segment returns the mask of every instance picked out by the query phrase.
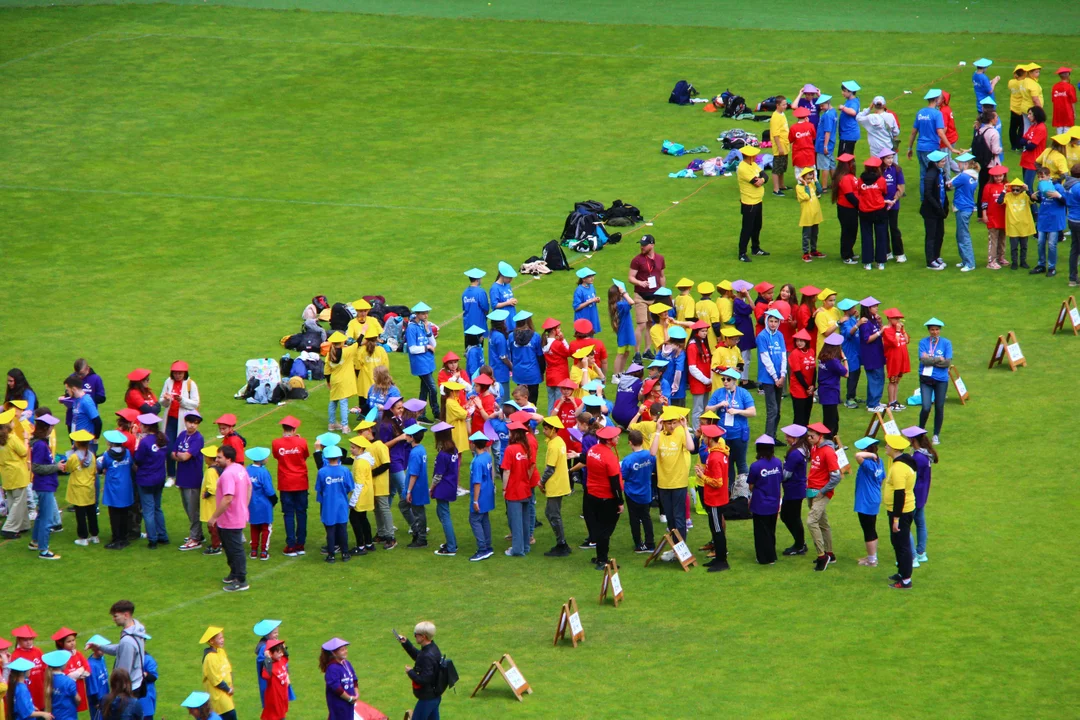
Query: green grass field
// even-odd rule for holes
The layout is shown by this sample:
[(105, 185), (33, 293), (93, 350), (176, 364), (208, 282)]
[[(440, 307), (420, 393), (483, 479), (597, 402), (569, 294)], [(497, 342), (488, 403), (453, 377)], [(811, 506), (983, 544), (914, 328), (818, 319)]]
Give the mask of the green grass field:
[[(930, 562), (917, 571), (915, 591), (895, 594), (884, 587), (891, 550), (884, 536), (877, 570), (854, 564), (864, 551), (847, 477), (831, 512), (840, 563), (817, 575), (804, 557), (757, 567), (749, 523), (730, 525), (730, 573), (642, 566), (622, 521), (611, 551), (624, 565), (625, 605), (597, 607), (599, 579), (582, 550), (567, 560), (497, 558), (475, 565), (464, 505), (454, 508), (461, 553), (451, 561), (403, 548), (327, 568), (317, 554), (253, 564), (250, 593), (221, 594), (222, 559), (133, 547), (118, 555), (74, 546), (74, 517), (54, 540), (64, 560), (43, 564), (19, 541), (0, 544), (4, 630), (29, 621), (44, 639), (61, 625), (111, 635), (107, 607), (120, 596), (134, 599), (161, 668), (159, 716), (180, 717), (179, 701), (201, 683), (199, 637), (208, 623), (226, 625), (243, 720), (258, 714), (250, 626), (263, 617), (283, 618), (297, 696), (290, 718), (325, 717), (317, 646), (333, 634), (350, 639), (362, 697), (397, 718), (412, 704), (403, 656), (389, 632), (431, 618), (463, 678), (443, 704), (444, 717), (649, 718), (716, 717), (737, 712), (763, 717), (1074, 717), (1080, 714), (1075, 625), (1080, 607), (1071, 539), (1078, 527), (1073, 416), (1079, 339), (1049, 333), (1068, 281), (985, 270), (985, 231), (973, 227), (979, 271), (929, 273), (921, 268), (922, 226), (915, 201), (905, 201), (901, 220), (913, 262), (871, 274), (837, 261), (839, 231), (830, 205), (821, 233), (827, 262), (800, 262), (797, 201), (766, 196), (764, 244), (773, 256), (737, 265), (738, 198), (733, 178), (673, 180), (666, 175), (688, 163), (658, 153), (663, 139), (720, 150), (715, 136), (734, 123), (665, 102), (675, 80), (688, 78), (708, 97), (729, 87), (752, 101), (813, 83), (831, 93), (849, 78), (892, 101), (905, 135), (926, 86), (951, 90), (963, 145), (972, 123), (970, 61), (986, 54), (1004, 76), (1015, 62), (1075, 63), (1075, 49), (1044, 34), (1076, 35), (1078, 7), (1055, 2), (1022, 19), (1004, 2), (856, 4), (804, 17), (805, 4), (782, 0), (759, 17), (734, 3), (549, 3), (311, 2), (303, 9), (347, 12), (272, 11), (280, 2), (44, 6), (4, 0), (0, 9), (0, 216), (3, 220), (3, 368), (22, 367), (42, 398), (56, 398), (75, 357), (87, 356), (107, 383), (107, 415), (120, 406), (125, 374), (135, 366), (153, 368), (155, 392), (170, 362), (185, 358), (202, 390), (204, 415), (237, 412), (250, 444), (268, 444), (286, 411), (302, 418), (309, 438), (325, 423), (325, 390), (287, 408), (251, 407), (233, 400), (247, 358), (281, 355), (278, 338), (297, 329), (301, 309), (315, 293), (346, 301), (367, 294), (433, 305), (442, 348), (460, 349), (459, 302), (465, 268), (519, 263), (557, 235), (574, 200), (621, 198), (642, 207), (669, 265), (668, 278), (814, 283), (856, 298), (871, 294), (904, 310), (914, 328), (932, 314), (944, 319), (973, 402), (963, 407), (951, 397), (928, 511)], [(571, 317), (572, 276), (516, 282), (520, 306), (543, 316)], [(504, 686), (466, 699), (488, 664), (509, 651), (536, 692), (519, 705)], [(560, 604), (572, 594), (580, 603), (588, 640), (577, 648), (550, 646)], [(997, 335), (1016, 331), (1030, 365), (1015, 372), (985, 369)], [(631, 240), (586, 260), (602, 280), (623, 276), (636, 244)], [(174, 541), (183, 536), (179, 496), (169, 493), (166, 516)], [(866, 412), (841, 410), (845, 438), (865, 428)], [(406, 397), (417, 391), (400, 354), (392, 367)], [(583, 522), (566, 512), (572, 542), (584, 538)], [(958, 260), (950, 218), (944, 257)], [(539, 551), (553, 544), (546, 525), (536, 533)], [(435, 548), (442, 535), (432, 511), (428, 516)], [(505, 515), (495, 512), (494, 534), (506, 534)], [(917, 421), (914, 408), (898, 417), (903, 426)], [(706, 541), (702, 517), (691, 543)], [(279, 516), (273, 549), (285, 541)]]

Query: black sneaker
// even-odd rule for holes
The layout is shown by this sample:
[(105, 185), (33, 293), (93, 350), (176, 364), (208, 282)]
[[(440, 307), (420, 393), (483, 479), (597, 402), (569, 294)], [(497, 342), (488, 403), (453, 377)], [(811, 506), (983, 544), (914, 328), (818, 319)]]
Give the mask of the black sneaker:
[(634, 550), (635, 554), (644, 554), (652, 552), (648, 548), (645, 543), (641, 543), (636, 546)]
[(561, 545), (556, 545), (548, 551), (544, 553), (544, 556), (549, 557), (558, 557), (562, 556), (561, 549)]
[(910, 580), (906, 583), (901, 580), (899, 580), (893, 583), (890, 583), (889, 587), (893, 589), (897, 589), (906, 590), (912, 588), (913, 584)]
[(836, 555), (832, 552), (828, 552), (827, 554), (830, 563), (836, 563), (837, 559)]
[(819, 556), (815, 561), (814, 568), (815, 571), (824, 571), (827, 567), (830, 561), (828, 555)]
[(727, 561), (714, 561), (708, 566), (707, 572), (719, 572), (731, 569)]
[[(1056, 269), (1050, 268), (1052, 269), (1048, 269), (1046, 273), (1046, 277), (1052, 277), (1056, 276)], [(907, 586), (910, 587), (910, 584)]]
[(329, 554), (329, 547), (326, 545), (322, 546), (321, 546), (320, 550), (321, 554), (325, 555)]
[(343, 562), (348, 562), (351, 558), (351, 553), (346, 551), (341, 553), (341, 558)]
[(235, 581), (235, 577), (234, 576), (230, 574), (222, 579), (222, 583), (226, 585), (233, 583)]
[(859, 264), (859, 261), (854, 257), (850, 257), (843, 260), (843, 264), (854, 265)]
[(902, 579), (898, 572), (897, 573), (892, 575), (888, 577), (888, 582), (892, 583), (895, 582), (900, 582)]
[(738, 258), (740, 262), (748, 263), (752, 262), (750, 258), (745, 254), (740, 254)]
[(760, 248), (752, 252), (753, 255), (760, 257), (770, 256), (770, 253)]
[(223, 587), (223, 591), (228, 592), (240, 592), (250, 590), (249, 584), (245, 581), (235, 581)]
[(1045, 272), (1045, 268), (1041, 265), (1037, 265), (1032, 269), (1030, 270), (1029, 274), (1031, 275), (1040, 274)]
[(586, 550), (590, 549), (594, 549), (596, 546), (595, 542), (591, 542), (591, 541), (587, 539), (579, 545), (579, 549)]
[(202, 554), (208, 556), (213, 555), (217, 555), (222, 554), (223, 551), (221, 546), (213, 547), (215, 546), (208, 546), (203, 550)]
[(327, 554), (325, 558), (325, 562), (331, 564), (335, 563), (336, 561), (334, 554)]
[(412, 549), (426, 548), (429, 544), (425, 541), (415, 540), (406, 546)]
[(451, 557), (456, 556), (456, 551), (449, 550), (445, 544), (443, 544), (433, 553), (438, 556), (442, 556)]
[(807, 546), (804, 544), (801, 546), (792, 546), (784, 550), (782, 553), (783, 556), (792, 556), (805, 555), (808, 550)]

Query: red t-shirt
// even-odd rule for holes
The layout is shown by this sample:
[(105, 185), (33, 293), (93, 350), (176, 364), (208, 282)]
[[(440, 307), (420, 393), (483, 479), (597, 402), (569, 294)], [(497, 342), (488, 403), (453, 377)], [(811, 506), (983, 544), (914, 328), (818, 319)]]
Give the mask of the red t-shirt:
[(650, 299), (657, 288), (661, 287), (661, 276), (665, 268), (665, 261), (663, 256), (654, 252), (651, 258), (640, 253), (633, 258), (630, 264), (630, 269), (634, 274), (635, 279), (646, 283), (651, 276), (653, 281), (648, 289), (636, 286), (632, 288), (639, 296)]
[[(439, 370), (437, 383), (440, 388), (442, 384), (449, 381), (453, 375), (444, 368)], [(457, 392), (457, 398), (460, 405), (464, 408), (467, 398), (465, 390), (461, 390)], [(465, 376), (465, 372), (459, 372), (460, 376)]]
[(157, 404), (157, 399), (153, 392), (148, 390), (143, 390), (139, 388), (132, 388), (127, 391), (125, 395), (125, 403), (127, 407), (141, 412), (142, 405), (153, 405)]
[[(496, 403), (496, 398), (494, 394), (489, 391), (482, 394), (477, 395), (485, 412), (490, 416), (495, 413)], [(481, 432), (486, 421), (480, 413), (474, 411), (471, 417), (471, 424), (470, 433)]]
[(234, 462), (243, 464), (245, 462), (244, 443), (235, 432), (231, 432), (223, 438), (222, 437), (221, 447), (230, 446), (234, 448), (236, 452), (236, 457)]
[(136, 449), (137, 436), (134, 432), (126, 431), (121, 431), (127, 439), (123, 445), (133, 456)]
[(703, 487), (703, 504), (709, 507), (722, 507), (728, 504), (729, 500), (728, 482), (729, 474), (729, 458), (728, 453), (718, 447), (710, 449), (706, 463), (705, 472), (708, 477), (721, 480), (720, 487), (712, 487), (706, 483)]
[(883, 331), (882, 337), (888, 377), (896, 377), (909, 373), (911, 369), (908, 349), (909, 337), (906, 331), (888, 325)]
[[(711, 379), (711, 355), (706, 342), (701, 343), (692, 341), (687, 350), (687, 370), (689, 390), (691, 394), (698, 395), (712, 392)], [(689, 372), (689, 366), (696, 367), (710, 383), (702, 383)]]
[(790, 128), (788, 137), (792, 148), (792, 159), (796, 167), (814, 167), (816, 159), (815, 148), (816, 130), (810, 122), (804, 120), (797, 123)]
[(884, 178), (879, 177), (874, 183), (868, 184), (864, 182), (860, 179), (858, 183), (858, 190), (859, 208), (860, 212), (867, 213), (884, 209), (885, 205), (884, 195), (887, 191), (887, 185)]
[(178, 418), (180, 407), (179, 401), (184, 381), (172, 381), (172, 387), (170, 392), (173, 396), (172, 402), (170, 403), (168, 413), (169, 417)]
[(283, 658), (272, 663), (271, 673), (267, 672), (265, 665), (261, 670), (261, 675), (267, 682), (264, 698), (264, 707), (260, 716), (261, 720), (285, 720), (289, 707), (288, 694), (289, 680), (286, 660)]
[[(834, 450), (831, 446), (819, 445), (811, 449), (811, 461), (807, 477), (807, 489), (821, 489), (828, 483), (830, 473), (839, 470), (838, 461)], [(830, 498), (835, 494), (830, 490), (825, 495)]]
[[(949, 105), (943, 105), (940, 109), (943, 117), (945, 137), (948, 141), (955, 144), (958, 140), (959, 136), (956, 127), (953, 111)], [(944, 148), (948, 147), (942, 142), (939, 147)]]
[(1032, 143), (1036, 146), (1034, 150), (1024, 150), (1021, 154), (1021, 167), (1025, 169), (1035, 170), (1036, 159), (1044, 152), (1046, 146), (1047, 132), (1045, 123), (1038, 123), (1032, 125), (1023, 137), (1025, 143)]
[[(606, 347), (602, 341), (596, 338), (577, 338), (569, 343), (569, 354), (571, 355), (579, 349), (583, 347), (592, 345), (596, 348), (593, 353), (593, 357), (596, 364), (602, 368), (608, 356)], [(567, 371), (567, 377), (569, 377), (569, 371)]]
[(277, 461), (278, 491), (309, 491), (309, 474), (306, 462), (309, 457), (309, 450), (307, 440), (297, 435), (275, 438), (272, 443), (272, 455)]
[[(504, 498), (509, 501), (520, 501), (525, 500), (529, 497), (532, 486), (532, 475), (535, 469), (525, 449), (519, 444), (510, 444), (504, 452), (501, 466), (501, 470), (509, 470), (509, 477), (504, 494)], [(531, 456), (535, 459), (535, 455)]]
[(1067, 127), (1075, 125), (1075, 110), (1074, 106), (1077, 101), (1076, 87), (1072, 83), (1063, 80), (1052, 86), (1051, 95), (1053, 107), (1052, 124), (1056, 127)]
[(546, 364), (545, 375), (545, 382), (550, 387), (554, 387), (564, 380), (569, 378), (569, 361), (570, 353), (569, 346), (565, 340), (552, 340), (548, 349), (544, 354)]
[(839, 182), (837, 201), (837, 206), (848, 208), (855, 208), (847, 199), (847, 194), (857, 194), (857, 187), (859, 183), (858, 177), (854, 173), (849, 173), (842, 178)]
[(795, 311), (796, 323), (797, 329), (804, 329), (810, 334), (811, 338), (810, 347), (816, 347), (817, 332), (816, 323), (812, 322), (815, 311), (805, 305), (800, 304)]
[(996, 202), (996, 197), (1007, 190), (1003, 183), (989, 183), (984, 188), (982, 200), (986, 210), (987, 218), (987, 225), (988, 229), (1004, 229), (1006, 221), (1005, 218), (1006, 213), (1005, 206)]
[(613, 476), (619, 476), (621, 485), (621, 470), (618, 457), (612, 448), (599, 442), (587, 452), (586, 469), (587, 476), (586, 487), (589, 495), (603, 499), (612, 499), (614, 496), (609, 478)]
[[(88, 662), (83, 654), (79, 651), (75, 650), (63, 668), (63, 673), (68, 674), (75, 670), (80, 669), (90, 672), (90, 668)], [(88, 710), (88, 704), (85, 679), (82, 678), (76, 681), (78, 700), (77, 712), (83, 712)]]
[(32, 700), (36, 709), (44, 708), (44, 676), (47, 668), (42, 659), (43, 653), (39, 648), (35, 647), (29, 650), (24, 650), (16, 647), (11, 654), (11, 660), (23, 658), (33, 663), (34, 667), (26, 673), (26, 683), (30, 691)]
[(814, 383), (814, 374), (816, 367), (815, 352), (812, 345), (805, 350), (795, 349), (789, 354), (790, 386), (790, 393), (793, 398), (804, 399), (809, 396), (804, 386), (796, 379), (796, 373), (803, 379), (808, 387), (812, 387)]

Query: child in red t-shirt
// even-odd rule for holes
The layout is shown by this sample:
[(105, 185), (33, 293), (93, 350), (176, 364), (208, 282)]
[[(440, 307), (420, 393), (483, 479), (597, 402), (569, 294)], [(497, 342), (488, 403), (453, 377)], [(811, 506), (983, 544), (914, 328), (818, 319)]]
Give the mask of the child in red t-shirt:
[(1005, 226), (1005, 206), (996, 202), (998, 196), (1007, 190), (1003, 181), (1009, 169), (1002, 164), (988, 169), (991, 179), (984, 188), (981, 199), (982, 219), (988, 230), (988, 257), (987, 268), (993, 270), (1001, 269), (1010, 265), (1004, 254), (1006, 245)]
[(798, 331), (793, 337), (795, 347), (789, 354), (789, 360), (790, 376), (789, 385), (793, 408), (793, 422), (798, 425), (807, 426), (812, 412), (817, 361), (810, 334), (804, 329)]
[(714, 558), (705, 564), (709, 572), (716, 572), (730, 569), (727, 560), (727, 543), (722, 509), (729, 503), (728, 480), (729, 449), (721, 438), (725, 432), (719, 425), (701, 425), (700, 431), (707, 439), (709, 453), (706, 462), (695, 466), (695, 472), (703, 486), (702, 501), (708, 517), (711, 532)]
[(267, 681), (264, 697), (264, 706), (260, 716), (261, 720), (285, 720), (288, 711), (289, 701), (289, 688), (291, 683), (288, 672), (287, 660), (284, 655), (285, 646), (283, 641), (278, 639), (267, 641), (265, 660), (261, 673), (262, 678)]
[(897, 400), (899, 384), (902, 376), (910, 372), (910, 361), (908, 349), (909, 337), (904, 327), (904, 317), (898, 309), (892, 307), (884, 312), (889, 324), (883, 331), (882, 338), (887, 369), (889, 408), (898, 411), (906, 408)]
[(1057, 73), (1061, 79), (1058, 83), (1054, 84), (1051, 91), (1051, 96), (1053, 109), (1052, 122), (1058, 134), (1068, 132), (1075, 123), (1075, 110), (1074, 106), (1077, 101), (1076, 87), (1071, 83), (1071, 69), (1067, 67), (1060, 67)]

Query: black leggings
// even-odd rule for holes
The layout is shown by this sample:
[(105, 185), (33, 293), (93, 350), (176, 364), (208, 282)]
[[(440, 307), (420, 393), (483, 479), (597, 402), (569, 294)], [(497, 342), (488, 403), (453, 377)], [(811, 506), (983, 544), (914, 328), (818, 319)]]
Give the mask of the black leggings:
[(777, 558), (776, 549), (776, 524), (777, 518), (776, 514), (762, 515), (754, 514), (752, 518), (756, 557), (759, 564), (770, 564), (775, 562)]
[(626, 508), (628, 512), (632, 537), (635, 547), (642, 544), (641, 530), (644, 529), (644, 544), (650, 548), (654, 547), (654, 535), (650, 512), (650, 503), (639, 503), (626, 497)]
[(1024, 146), (1023, 137), (1023, 115), (1010, 112), (1009, 134), (1010, 148), (1014, 151), (1018, 151), (1023, 150)]
[(888, 225), (889, 220), (885, 209), (869, 212), (860, 212), (861, 242), (861, 259), (863, 264), (869, 264), (873, 262), (884, 264), (889, 250)]
[(792, 536), (793, 540), (793, 546), (799, 548), (805, 545), (805, 536), (801, 513), (803, 501), (802, 499), (795, 499), (789, 500), (785, 499), (781, 505), (780, 514), (780, 518)]
[(839, 422), (838, 405), (834, 404), (822, 404), (823, 423), (827, 426), (835, 437), (839, 430)]
[(760, 235), (762, 227), (762, 212), (763, 206), (760, 202), (753, 205), (741, 204), (741, 227), (739, 243), (739, 256), (746, 255), (748, 246), (752, 252), (757, 252), (760, 248)]
[(370, 523), (368, 519), (366, 511), (357, 511), (350, 508), (350, 523), (355, 536), (356, 542), (358, 547), (363, 547), (373, 543)]
[(894, 257), (904, 255), (904, 248), (901, 230), (899, 227), (899, 207), (895, 206), (887, 210), (890, 241), (890, 250)]
[(924, 250), (926, 265), (928, 267), (940, 257), (944, 239), (945, 227), (945, 218), (931, 216), (931, 217), (924, 216), (925, 239), (924, 240)]
[(714, 507), (712, 506), (705, 506), (710, 528), (715, 556), (715, 562), (722, 564), (726, 564), (727, 560), (727, 543), (725, 531), (725, 521), (723, 515), (723, 506)]
[(877, 515), (873, 515), (861, 513), (857, 513), (864, 537), (864, 542), (870, 542), (878, 539), (878, 535), (876, 529), (876, 523)]
[(840, 253), (843, 260), (854, 258), (854, 249), (859, 227), (859, 214), (857, 209), (837, 205), (837, 214), (841, 230), (840, 241)]
[(113, 543), (127, 542), (129, 533), (129, 521), (130, 517), (129, 508), (125, 507), (115, 507), (109, 506), (108, 510)]
[(792, 396), (791, 398), (793, 409), (793, 420), (794, 424), (808, 426), (813, 406), (813, 397), (799, 398)]
[(81, 539), (85, 539), (98, 536), (98, 521), (95, 504), (86, 506), (75, 506), (75, 512), (77, 524), (77, 536)]
[(589, 495), (585, 504), (585, 518), (593, 540), (596, 544), (596, 558), (598, 563), (606, 564), (609, 558), (609, 550), (610, 540), (618, 521), (619, 515), (616, 500), (612, 498), (600, 498)]
[(856, 398), (857, 390), (861, 374), (861, 367), (854, 370), (850, 370), (847, 379), (847, 400), (853, 400)]

